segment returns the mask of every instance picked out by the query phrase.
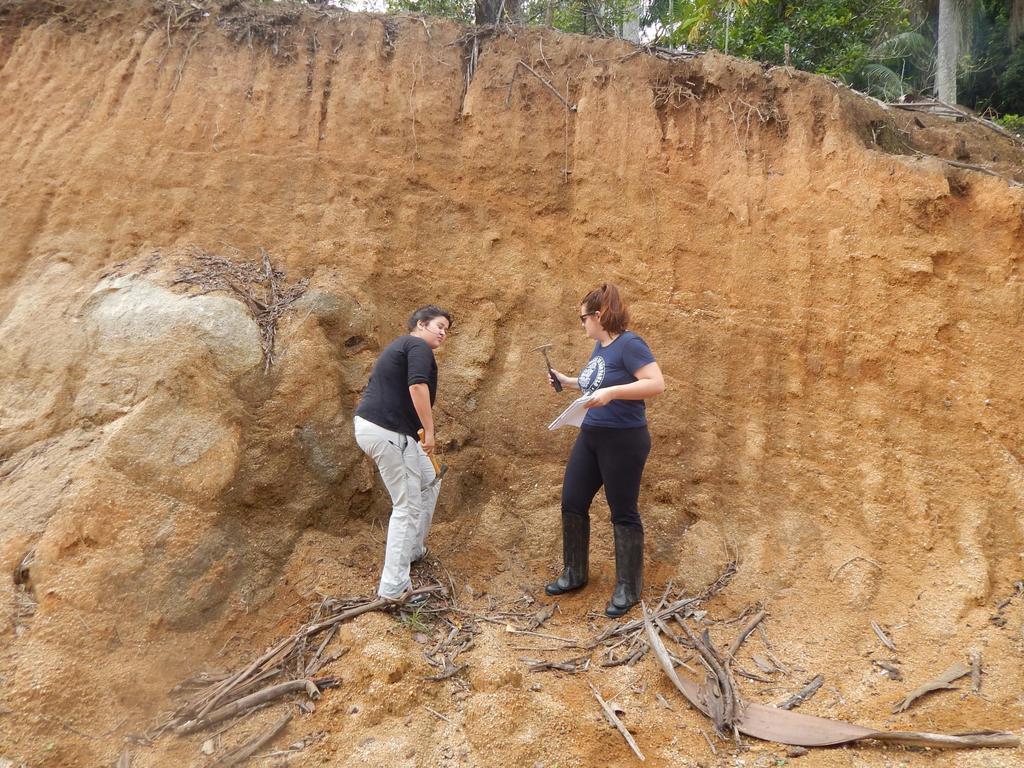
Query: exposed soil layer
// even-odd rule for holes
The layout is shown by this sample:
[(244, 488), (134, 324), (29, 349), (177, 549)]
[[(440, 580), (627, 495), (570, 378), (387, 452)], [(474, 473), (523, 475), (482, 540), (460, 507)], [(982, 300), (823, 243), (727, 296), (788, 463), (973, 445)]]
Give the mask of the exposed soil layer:
[[(478, 35), (440, 20), (228, 3), (40, 2), (0, 2), (0, 559), (4, 572), (0, 645), (0, 759), (32, 766), (111, 766), (127, 745), (133, 767), (207, 765), (202, 735), (132, 742), (171, 708), (170, 687), (200, 670), (233, 669), (300, 625), (323, 596), (374, 593), (388, 511), (383, 489), (351, 437), (351, 411), (376, 355), (415, 306), (437, 301), (454, 311), (456, 332), (440, 353), (439, 434), (449, 466), (430, 543), (436, 561), (416, 574), (452, 580), (460, 607), (477, 615), (550, 603), (540, 588), (560, 566), (559, 487), (572, 433), (544, 429), (567, 400), (549, 391), (536, 345), (552, 341), (555, 365), (577, 371), (590, 352), (576, 319), (580, 295), (604, 279), (618, 283), (666, 375), (667, 391), (648, 406), (654, 445), (641, 496), (648, 557), (645, 598), (656, 601), (668, 585), (696, 595), (735, 559), (738, 573), (704, 608), (715, 642), (729, 644), (739, 625), (718, 623), (760, 603), (770, 615), (739, 653), (741, 666), (769, 650), (791, 671), (739, 682), (746, 698), (775, 704), (821, 673), (825, 686), (800, 710), (883, 728), (951, 732), (1024, 727), (1024, 596), (1009, 600), (1024, 575), (1024, 281), (1024, 150), (984, 126), (892, 110), (823, 78), (712, 54), (669, 62), (617, 42), (522, 28)], [(309, 714), (297, 714), (273, 749), (322, 733), (299, 753), (254, 761), (254, 765), (583, 766), (635, 763), (622, 737), (605, 722), (586, 682), (620, 704), (649, 765), (1004, 766), (1024, 764), (1019, 749), (946, 754), (867, 746), (790, 757), (779, 745), (704, 740), (710, 725), (677, 696), (652, 660), (578, 674), (528, 671), (521, 658), (568, 658), (548, 641), (482, 622), (462, 673), (431, 683), (423, 649), (444, 630), (430, 618), (371, 613), (346, 624), (329, 646), (351, 650), (324, 670), (343, 679)], [(254, 261), (262, 247), (289, 287), (306, 278), (309, 288), (279, 319), (270, 371), (265, 374), (260, 325), (237, 293), (177, 282), (202, 253)], [(597, 500), (590, 586), (564, 599), (542, 632), (581, 639), (600, 633), (614, 574), (606, 504)], [(892, 703), (974, 651), (983, 657), (982, 689), (935, 692), (897, 716)], [(278, 704), (221, 736), (221, 751), (280, 717)], [(904, 680), (892, 681), (872, 662), (896, 658)], [(898, 650), (883, 648), (870, 622), (886, 629)]]

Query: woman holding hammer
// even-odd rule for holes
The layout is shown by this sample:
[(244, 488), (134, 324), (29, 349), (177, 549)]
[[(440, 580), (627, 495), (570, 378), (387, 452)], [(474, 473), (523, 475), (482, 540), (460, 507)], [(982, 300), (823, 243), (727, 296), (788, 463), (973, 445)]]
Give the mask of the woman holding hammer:
[(637, 505), (643, 470), (651, 447), (644, 401), (664, 391), (664, 380), (658, 363), (642, 338), (627, 330), (629, 314), (616, 285), (606, 283), (584, 295), (578, 316), (587, 336), (596, 341), (589, 362), (577, 379), (552, 370), (551, 383), (554, 389), (556, 377), (564, 388), (581, 390), (592, 397), (584, 406), (588, 409), (565, 469), (561, 503), (564, 569), (560, 577), (545, 587), (548, 595), (557, 595), (584, 587), (588, 580), (590, 519), (589, 511), (593, 498), (602, 486), (610, 509), (615, 541), (616, 585), (605, 612), (610, 617), (622, 616), (641, 599), (643, 565), (643, 528)]
[[(430, 457), (436, 448), (432, 407), (436, 397), (438, 372), (433, 353), (445, 340), (451, 326), (451, 314), (432, 304), (415, 310), (407, 322), (408, 333), (391, 342), (376, 361), (354, 418), (355, 437), (359, 446), (376, 464), (393, 503), (388, 529), (384, 564), (378, 592), (381, 597), (396, 601), (404, 600), (411, 589), (410, 564), (426, 555), (426, 541), (441, 485)], [(417, 437), (422, 429), (422, 443)]]

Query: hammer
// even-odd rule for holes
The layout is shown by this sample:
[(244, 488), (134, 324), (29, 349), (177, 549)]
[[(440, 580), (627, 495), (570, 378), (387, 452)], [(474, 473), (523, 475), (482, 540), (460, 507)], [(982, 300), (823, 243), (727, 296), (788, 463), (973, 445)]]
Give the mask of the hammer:
[(562, 384), (554, 373), (548, 358), (548, 351), (553, 345), (549, 343), (535, 348), (530, 351), (541, 351), (544, 357), (546, 363), (549, 376), (556, 392), (561, 392), (563, 388)]
[[(424, 491), (437, 484), (448, 471), (448, 465), (439, 461), (432, 453), (428, 457), (432, 464), (435, 471), (435, 479), (420, 490)], [(420, 429), (417, 433), (420, 442), (422, 442), (425, 436), (424, 430)]]

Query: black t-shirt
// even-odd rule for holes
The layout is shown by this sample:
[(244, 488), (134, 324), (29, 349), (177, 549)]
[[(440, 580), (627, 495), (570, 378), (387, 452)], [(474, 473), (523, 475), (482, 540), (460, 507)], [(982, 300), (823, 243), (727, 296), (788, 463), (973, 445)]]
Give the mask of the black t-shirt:
[(386, 429), (413, 437), (422, 426), (413, 404), (409, 389), (411, 385), (423, 383), (428, 384), (431, 406), (435, 401), (437, 385), (437, 368), (432, 350), (426, 341), (416, 336), (406, 335), (391, 342), (383, 351), (375, 364), (360, 403), (356, 410), (356, 415)]

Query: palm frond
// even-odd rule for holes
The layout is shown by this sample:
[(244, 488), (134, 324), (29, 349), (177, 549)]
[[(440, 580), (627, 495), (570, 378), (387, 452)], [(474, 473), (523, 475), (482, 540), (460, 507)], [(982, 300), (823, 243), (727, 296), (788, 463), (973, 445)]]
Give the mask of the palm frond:
[(907, 59), (917, 62), (927, 61), (933, 54), (933, 41), (916, 31), (906, 31), (883, 40), (870, 50), (869, 55), (872, 60), (879, 61), (894, 59)]
[(910, 89), (908, 85), (898, 73), (882, 64), (875, 62), (867, 62), (855, 74), (853, 80), (866, 92), (882, 99), (891, 101), (900, 97)]

